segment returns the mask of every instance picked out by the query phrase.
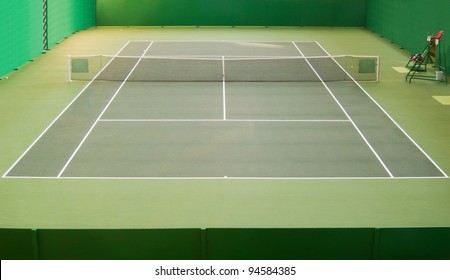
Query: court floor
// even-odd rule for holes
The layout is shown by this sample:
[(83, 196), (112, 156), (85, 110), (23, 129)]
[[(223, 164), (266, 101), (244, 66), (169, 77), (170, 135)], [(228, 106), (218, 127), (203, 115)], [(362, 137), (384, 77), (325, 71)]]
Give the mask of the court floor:
[[(182, 178), (216, 179), (221, 178), (281, 178), (449, 178), (444, 172), (357, 82), (335, 80), (328, 77), (340, 72), (347, 74), (318, 42), (235, 42), (129, 41), (116, 55), (97, 77), (92, 80), (4, 174), (3, 178), (137, 178), (141, 179)], [(257, 77), (254, 82), (239, 78), (250, 73), (257, 76), (261, 72), (277, 72), (276, 68), (259, 69), (255, 68), (241, 72), (242, 65), (228, 68), (225, 63), (222, 70), (230, 76), (236, 76), (233, 81), (220, 80), (208, 81), (159, 81), (145, 82), (148, 66), (144, 60), (145, 56), (223, 57), (302, 57), (304, 66), (299, 73), (308, 79), (304, 81), (261, 81)], [(328, 63), (319, 63), (307, 57), (325, 57)], [(101, 76), (114, 75), (113, 81), (104, 82)], [(194, 71), (190, 75), (194, 77), (203, 73)], [(131, 57), (125, 62), (119, 59), (125, 56)], [(292, 75), (284, 71), (282, 76)]]
[[(448, 147), (450, 111), (432, 96), (448, 96), (448, 87), (429, 81), (416, 81), (410, 84), (392, 67), (403, 67), (411, 55), (372, 32), (358, 28), (335, 28), (153, 27), (98, 27), (79, 32), (0, 81), (1, 134), (0, 223), (2, 228), (72, 229), (259, 228), (438, 227), (450, 225), (449, 178), (440, 174), (430, 177), (423, 166), (435, 167), (420, 150), (419, 145), (447, 174), (450, 164)], [(112, 57), (127, 44), (152, 42), (149, 56), (219, 57), (224, 56), (298, 56), (292, 42), (311, 42), (311, 51), (320, 52), (317, 42), (332, 55), (350, 54), (381, 57), (381, 82), (359, 82), (368, 94), (353, 82), (325, 82), (332, 95), (318, 78), (307, 82), (225, 82), (227, 121), (223, 121), (223, 94), (218, 82), (180, 82), (176, 83), (128, 81), (118, 90), (131, 68), (119, 72), (120, 67), (106, 68), (104, 73), (122, 75), (115, 81), (67, 81), (67, 56), (105, 54)], [(251, 176), (248, 167), (254, 172), (267, 170), (267, 162), (246, 165), (242, 156), (237, 163), (240, 174), (231, 174), (231, 165), (208, 172), (207, 177), (184, 177), (171, 163), (183, 168), (181, 159), (204, 156), (196, 152), (201, 150), (215, 159), (205, 148), (222, 150), (216, 156), (223, 159), (226, 153), (257, 151), (260, 158), (280, 155), (275, 149), (294, 150), (303, 154), (305, 162), (313, 163), (306, 157), (308, 153), (331, 158), (317, 147), (341, 148), (351, 142), (362, 143), (360, 134), (347, 128), (350, 120), (332, 96), (336, 98), (395, 177), (390, 177), (377, 159), (369, 161), (384, 173), (378, 177), (366, 169), (352, 172), (351, 177), (344, 177), (342, 170), (350, 166), (340, 160), (334, 175), (326, 172), (324, 162), (312, 173), (295, 161), (296, 171), (277, 175), (302, 177), (231, 177), (238, 175)], [(166, 152), (164, 166), (149, 161), (147, 155), (161, 156), (157, 149), (138, 147), (139, 143), (156, 145), (160, 141), (158, 149)], [(77, 165), (91, 153), (96, 162), (83, 170)], [(277, 164), (283, 167), (290, 166), (287, 161), (297, 156), (284, 153)], [(319, 120), (346, 120), (342, 122), (301, 122), (297, 120)], [(206, 147), (201, 143), (209, 137), (216, 144)], [(59, 178), (59, 174), (79, 145), (78, 150)], [(161, 137), (141, 127), (158, 129)], [(385, 114), (369, 95), (380, 104), (393, 119)], [(346, 147), (338, 157), (350, 157)], [(289, 147), (288, 140), (306, 147)], [(330, 131), (345, 126), (345, 133)], [(392, 119), (411, 136), (413, 143)], [(177, 145), (163, 147), (171, 139)], [(358, 150), (368, 151), (366, 146), (358, 144)], [(416, 158), (422, 159), (422, 164), (412, 165)], [(196, 133), (177, 132), (174, 127)], [(170, 148), (178, 159), (169, 158)], [(323, 79), (326, 75), (314, 64)], [(180, 122), (153, 122), (174, 119)], [(145, 72), (135, 70), (136, 78)], [(358, 170), (359, 166), (352, 162), (350, 167)], [(156, 165), (160, 171), (147, 170)], [(126, 47), (129, 56), (137, 56)], [(111, 173), (118, 167), (123, 173)], [(117, 176), (152, 176), (148, 177), (121, 177)], [(187, 122), (201, 118), (202, 122)], [(340, 137), (332, 141), (329, 135)], [(192, 172), (201, 168), (189, 167)], [(423, 171), (416, 174), (414, 168)]]

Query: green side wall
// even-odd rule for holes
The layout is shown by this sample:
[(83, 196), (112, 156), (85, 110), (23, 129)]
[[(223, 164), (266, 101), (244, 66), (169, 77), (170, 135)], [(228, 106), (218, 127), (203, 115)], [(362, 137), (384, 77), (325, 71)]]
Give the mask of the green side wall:
[(159, 0), (136, 0), (132, 1), (114, 0), (97, 0), (97, 26), (104, 26), (353, 26), (362, 27), (365, 23), (365, 0), (245, 0)]
[(417, 53), (422, 51), (427, 43), (426, 39), (428, 35), (433, 35), (442, 30), (446, 31), (446, 36), (445, 45), (447, 56), (447, 68), (450, 67), (450, 40), (447, 38), (450, 37), (450, 0), (398, 0), (394, 1), (390, 0), (367, 0), (367, 12), (366, 27), (371, 30), (383, 36), (394, 43), (412, 53)]
[(43, 39), (42, 38), (42, 1), (16, 0), (14, 1), (2, 1), (2, 7), (0, 10), (0, 24), (1, 28), (0, 45), (0, 78), (32, 59), (42, 52)]
[(48, 0), (48, 44), (50, 48), (57, 43), (77, 31), (95, 26), (95, 0)]
[[(0, 78), (7, 76), (11, 72), (34, 58), (43, 52), (43, 0), (15, 0), (13, 1), (2, 1), (2, 8), (0, 11), (0, 25), (2, 28), (0, 39)], [(77, 31), (95, 26), (95, 6), (96, 0), (47, 0), (48, 14), (48, 45), (50, 48), (60, 41)]]
[(328, 259), (332, 260), (347, 259), (355, 260), (360, 259), (433, 259), (450, 260), (450, 228), (333, 228), (311, 229), (302, 229), (115, 229), (80, 229), (76, 230), (64, 229), (33, 230), (27, 229), (0, 229), (0, 259), (39, 259), (50, 260), (54, 259), (73, 260), (98, 259), (137, 259), (194, 260), (207, 259), (212, 260), (235, 259), (252, 260), (277, 259), (295, 260), (300, 259)]

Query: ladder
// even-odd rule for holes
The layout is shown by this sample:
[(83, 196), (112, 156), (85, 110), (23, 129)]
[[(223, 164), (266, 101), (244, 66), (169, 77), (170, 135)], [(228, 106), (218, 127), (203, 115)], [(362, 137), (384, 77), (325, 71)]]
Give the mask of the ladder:
[[(445, 42), (443, 39), (444, 31), (440, 31), (434, 36), (427, 36), (427, 44), (421, 53), (418, 53), (411, 56), (406, 66), (406, 68), (410, 69), (405, 78), (405, 80), (411, 82), (412, 79), (417, 79), (439, 81), (448, 84), (448, 78), (446, 72)], [(430, 75), (428, 72), (428, 64), (432, 63), (434, 62), (433, 66), (435, 70), (435, 75)]]

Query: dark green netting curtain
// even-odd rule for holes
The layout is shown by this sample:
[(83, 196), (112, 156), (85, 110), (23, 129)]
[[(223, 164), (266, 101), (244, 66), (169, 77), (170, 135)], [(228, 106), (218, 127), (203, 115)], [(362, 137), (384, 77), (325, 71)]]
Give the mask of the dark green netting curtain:
[(158, 26), (165, 25), (169, 26), (186, 25), (194, 26), (198, 25), (227, 26), (347, 26), (364, 26), (365, 20), (365, 0), (135, 0), (131, 1), (121, 0), (97, 0), (97, 26), (143, 26), (148, 25)]

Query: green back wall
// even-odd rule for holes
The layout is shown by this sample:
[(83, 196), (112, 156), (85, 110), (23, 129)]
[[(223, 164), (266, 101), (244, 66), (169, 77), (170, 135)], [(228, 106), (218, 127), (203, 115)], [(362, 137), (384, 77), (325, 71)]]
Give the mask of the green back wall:
[(97, 25), (102, 26), (233, 26), (365, 26), (365, 0), (244, 0), (147, 0), (97, 0)]
[(22, 65), (42, 52), (43, 41), (42, 36), (42, 1), (17, 0), (11, 1), (1, 0), (0, 19), (1, 32), (0, 41), (0, 78), (4, 76), (8, 73)]
[(426, 39), (427, 35), (433, 35), (441, 30), (446, 31), (447, 35), (446, 43), (447, 61), (447, 69), (450, 65), (450, 40), (447, 38), (450, 37), (450, 1), (448, 0), (385, 0), (367, 0), (367, 28), (376, 32), (412, 53), (417, 53), (423, 50), (426, 45)]

